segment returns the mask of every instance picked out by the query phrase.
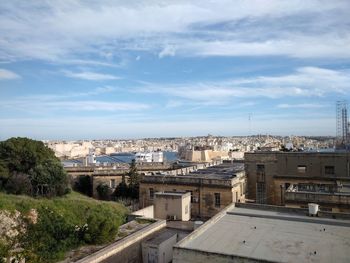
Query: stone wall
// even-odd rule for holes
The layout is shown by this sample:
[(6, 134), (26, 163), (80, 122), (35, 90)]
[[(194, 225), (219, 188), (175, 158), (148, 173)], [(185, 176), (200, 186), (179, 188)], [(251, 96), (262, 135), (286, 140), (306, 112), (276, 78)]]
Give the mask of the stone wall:
[(77, 263), (97, 263), (101, 262), (105, 263), (120, 262), (126, 263), (133, 262), (142, 262), (142, 256), (141, 245), (142, 241), (166, 227), (166, 220), (162, 220), (154, 223), (124, 238), (112, 244), (89, 256), (77, 261)]

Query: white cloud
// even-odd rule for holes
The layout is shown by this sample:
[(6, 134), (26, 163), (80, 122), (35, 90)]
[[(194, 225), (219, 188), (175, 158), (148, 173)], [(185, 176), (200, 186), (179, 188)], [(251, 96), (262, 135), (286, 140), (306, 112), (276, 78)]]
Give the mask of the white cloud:
[(304, 109), (302, 108), (309, 109), (323, 108), (326, 106), (321, 104), (304, 103), (302, 104), (278, 104), (277, 107), (279, 108), (288, 109), (299, 108)]
[(114, 64), (111, 60), (121, 52), (129, 50), (144, 50), (160, 56), (175, 55), (196, 56), (247, 56), (278, 55), (302, 58), (331, 58), (350, 57), (348, 26), (350, 19), (348, 12), (350, 5), (348, 1), (311, 0), (305, 1), (298, 0), (290, 1), (271, 0), (262, 2), (258, 0), (244, 1), (238, 0), (234, 2), (228, 0), (208, 1), (179, 1), (173, 2), (155, 1), (139, 2), (117, 1), (100, 1), (96, 2), (75, 0), (35, 2), (31, 1), (0, 1), (0, 9), (4, 10), (0, 18), (0, 60), (27, 59), (40, 59), (48, 61), (83, 61), (87, 54), (100, 56), (96, 63)]
[(165, 84), (157, 84), (147, 83), (135, 90), (136, 92), (151, 93), (159, 93), (174, 97), (195, 101), (201, 101), (215, 105), (219, 102), (224, 103), (228, 102), (233, 98), (268, 98), (297, 97), (309, 97), (316, 96), (321, 97), (330, 94), (337, 94), (343, 96), (349, 93), (348, 83), (350, 83), (350, 72), (333, 70), (314, 67), (303, 67), (297, 69), (295, 73), (284, 75), (269, 77), (263, 76), (212, 82), (186, 83), (169, 85)]
[(68, 71), (63, 71), (64, 75), (68, 77), (81, 79), (86, 80), (92, 80), (96, 81), (105, 80), (116, 80), (121, 78), (113, 75), (93, 72), (76, 72), (76, 73)]
[(0, 80), (8, 80), (17, 79), (21, 77), (17, 74), (11, 71), (4, 69), (0, 69)]
[(175, 52), (176, 52), (175, 48), (172, 46), (167, 45), (167, 46), (162, 49), (158, 56), (160, 57), (158, 58), (162, 58), (166, 56), (175, 56)]

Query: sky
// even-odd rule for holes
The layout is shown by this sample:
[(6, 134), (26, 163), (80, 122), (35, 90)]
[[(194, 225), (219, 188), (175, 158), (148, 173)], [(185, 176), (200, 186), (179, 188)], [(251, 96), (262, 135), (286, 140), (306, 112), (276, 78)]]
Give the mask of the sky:
[(0, 140), (15, 136), (23, 136), (39, 139), (103, 139), (213, 135), (231, 136), (261, 134), (284, 135), (335, 135), (336, 100), (350, 100), (350, 0), (271, 0), (153, 1), (94, 1), (90, 0), (40, 1), (0, 1)]

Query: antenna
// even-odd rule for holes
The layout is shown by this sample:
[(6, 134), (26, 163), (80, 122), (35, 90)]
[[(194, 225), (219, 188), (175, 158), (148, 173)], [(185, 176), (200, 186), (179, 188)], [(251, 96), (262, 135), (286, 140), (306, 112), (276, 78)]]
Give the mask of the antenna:
[(349, 143), (350, 137), (349, 133), (348, 112), (348, 107), (347, 102), (346, 100), (336, 101), (336, 136), (337, 144), (340, 145), (345, 145)]

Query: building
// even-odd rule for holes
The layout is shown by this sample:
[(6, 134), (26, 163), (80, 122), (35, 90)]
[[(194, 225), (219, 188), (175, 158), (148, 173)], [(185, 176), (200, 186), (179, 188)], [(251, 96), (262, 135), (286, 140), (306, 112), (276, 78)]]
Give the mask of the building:
[(142, 153), (144, 152), (139, 152), (135, 154), (135, 159), (137, 163), (149, 163), (153, 162), (158, 163), (162, 163), (164, 160), (163, 156), (163, 152), (159, 151), (155, 152), (150, 152)]
[(321, 210), (346, 212), (350, 212), (350, 152), (329, 152), (325, 153), (313, 152), (255, 152), (255, 153), (245, 153), (245, 167), (248, 184), (248, 199), (251, 199), (260, 204), (283, 205), (297, 207), (306, 207), (310, 202), (319, 204)]
[(191, 193), (191, 218), (210, 218), (232, 202), (245, 202), (245, 197), (246, 179), (243, 165), (236, 163), (222, 163), (222, 164), (193, 171), (183, 175), (145, 175), (142, 179), (140, 185), (139, 203), (141, 207), (153, 205), (155, 200), (154, 192), (164, 192), (168, 191), (177, 192), (187, 192)]
[(150, 262), (159, 263), (168, 263), (172, 261), (173, 255), (173, 246), (177, 243), (178, 239), (178, 233), (169, 231), (168, 232), (164, 232), (143, 242), (142, 243), (142, 258), (144, 263)]
[(250, 204), (238, 204), (229, 207), (208, 221), (174, 246), (173, 263), (192, 263), (215, 262), (227, 263), (240, 262), (326, 262), (349, 262), (350, 254), (350, 213), (343, 219), (330, 219), (329, 216), (340, 216), (341, 214), (325, 213), (316, 218), (307, 216), (304, 209), (298, 209)]
[(191, 217), (190, 215), (191, 199), (191, 192), (157, 192), (153, 193), (154, 197), (154, 214), (155, 218), (159, 219), (178, 220), (185, 221), (189, 221)]

